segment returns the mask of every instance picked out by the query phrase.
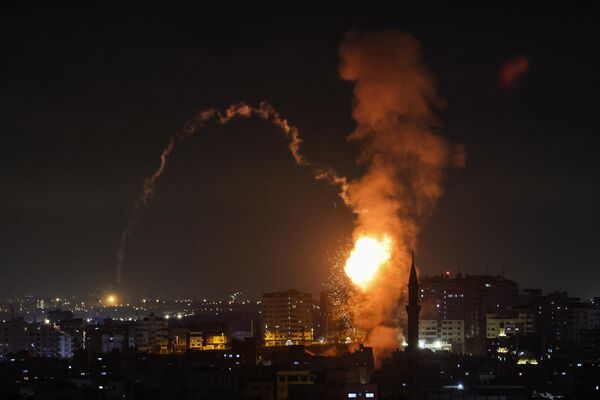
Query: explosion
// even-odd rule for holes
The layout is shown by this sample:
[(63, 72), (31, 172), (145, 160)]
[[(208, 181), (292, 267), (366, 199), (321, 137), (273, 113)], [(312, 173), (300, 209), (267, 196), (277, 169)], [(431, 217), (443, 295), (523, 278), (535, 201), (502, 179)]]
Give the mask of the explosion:
[(445, 106), (445, 100), (438, 96), (434, 79), (424, 63), (419, 42), (409, 34), (395, 31), (386, 31), (363, 34), (349, 33), (340, 47), (340, 78), (352, 82), (354, 95), (352, 116), (356, 123), (355, 129), (347, 139), (360, 144), (358, 163), (365, 167), (365, 174), (348, 182), (347, 196), (355, 216), (354, 247), (347, 259), (345, 272), (357, 289), (349, 298), (355, 327), (366, 333), (366, 345), (373, 347), (377, 359), (397, 347), (401, 336), (398, 328), (398, 301), (407, 282), (410, 250), (416, 249), (420, 222), (430, 215), (442, 193), (445, 170), (450, 166), (461, 166), (464, 162), (463, 146), (452, 144), (439, 134), (439, 124), (434, 111)]
[(391, 258), (392, 240), (386, 235), (380, 240), (372, 236), (362, 236), (356, 241), (355, 246), (347, 260), (344, 268), (345, 272), (355, 285), (359, 286), (363, 291), (368, 289), (370, 284), (382, 265), (388, 262)]

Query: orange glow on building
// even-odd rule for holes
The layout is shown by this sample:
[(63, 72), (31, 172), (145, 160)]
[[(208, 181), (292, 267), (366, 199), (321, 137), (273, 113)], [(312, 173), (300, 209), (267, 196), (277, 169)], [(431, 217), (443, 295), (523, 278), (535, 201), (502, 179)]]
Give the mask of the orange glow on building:
[(267, 293), (263, 294), (261, 302), (261, 317), (263, 325), (265, 346), (308, 345), (312, 343), (314, 338), (313, 325), (313, 318), (314, 304), (312, 295), (308, 293), (304, 293), (294, 290), (289, 290), (285, 292)]

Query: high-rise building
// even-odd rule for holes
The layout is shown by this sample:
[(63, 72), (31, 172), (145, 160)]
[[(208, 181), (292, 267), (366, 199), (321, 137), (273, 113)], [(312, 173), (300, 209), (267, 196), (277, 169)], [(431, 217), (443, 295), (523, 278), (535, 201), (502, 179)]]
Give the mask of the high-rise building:
[(315, 326), (315, 339), (331, 343), (343, 343), (349, 339), (356, 341), (358, 336), (356, 330), (352, 325), (349, 316), (347, 300), (340, 296), (341, 298), (333, 296), (327, 290), (320, 293), (319, 303), (318, 322)]
[(592, 330), (600, 328), (600, 308), (591, 303), (576, 301), (568, 304), (565, 314), (566, 314), (566, 341), (570, 344), (578, 347), (582, 345), (582, 332), (588, 330)]
[(70, 319), (63, 319), (56, 323), (55, 325), (59, 327), (61, 331), (68, 333), (72, 338), (72, 345), (74, 351), (84, 349), (86, 342), (86, 325), (85, 321), (81, 318), (72, 318)]
[(25, 351), (37, 357), (48, 357), (69, 358), (73, 356), (73, 352), (72, 339), (70, 335), (62, 331), (57, 327), (51, 324), (27, 323), (20, 319), (15, 319), (10, 321), (0, 323), (0, 351), (4, 353), (15, 353), (21, 351)]
[(145, 351), (153, 353), (161, 353), (163, 354), (168, 352), (168, 322), (162, 318), (158, 317), (151, 313), (149, 316), (135, 322), (135, 345), (139, 351)]
[(515, 282), (498, 276), (484, 275), (464, 275), (458, 274), (453, 276), (448, 273), (440, 276), (426, 277), (421, 278), (421, 302), (425, 319), (448, 320), (464, 320), (465, 352), (483, 354), (486, 348), (485, 344), (486, 334), (485, 326), (487, 313), (502, 312), (510, 309), (519, 301), (518, 287)]
[(313, 339), (313, 310), (314, 306), (312, 294), (304, 293), (294, 290), (289, 290), (284, 292), (269, 293), (263, 294), (261, 303), (262, 327), (264, 330), (264, 336), (265, 346), (302, 345), (307, 345), (312, 343)]
[(15, 318), (8, 321), (0, 323), (0, 354), (15, 353), (23, 350), (27, 347), (24, 333), (26, 328), (29, 324), (26, 323), (23, 318)]

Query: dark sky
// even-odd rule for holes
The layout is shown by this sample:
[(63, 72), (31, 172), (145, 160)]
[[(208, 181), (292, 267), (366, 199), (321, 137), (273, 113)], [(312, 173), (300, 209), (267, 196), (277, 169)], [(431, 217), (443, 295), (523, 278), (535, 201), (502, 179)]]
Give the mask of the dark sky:
[[(337, 49), (346, 32), (395, 29), (411, 33), (421, 42), (426, 61), (448, 106), (439, 115), (444, 136), (467, 147), (467, 166), (449, 173), (444, 197), (423, 228), (417, 257), (423, 271), (432, 274), (455, 268), (459, 259), (463, 272), (505, 274), (525, 286), (563, 289), (581, 296), (600, 295), (600, 210), (598, 116), (599, 62), (595, 10), (534, 4), (456, 7), (427, 4), (422, 7), (365, 2), (363, 6), (282, 6), (283, 2), (237, 5), (233, 3), (112, 2), (19, 2), (2, 8), (2, 66), (0, 168), (0, 294), (78, 294), (108, 286), (114, 278), (118, 242), (144, 178), (156, 168), (159, 154), (169, 139), (195, 111), (212, 106), (221, 107), (237, 101), (269, 101), (302, 132), (306, 157), (329, 164), (350, 177), (360, 176), (361, 168), (355, 164), (357, 145), (344, 140), (354, 127), (351, 117), (352, 84), (339, 80)], [(293, 287), (317, 293), (327, 276), (329, 259), (352, 232), (352, 217), (326, 184), (314, 182), (307, 170), (294, 166), (281, 133), (263, 122), (244, 120), (222, 127), (211, 125), (176, 151), (127, 249), (124, 279), (131, 293), (201, 296), (223, 295), (240, 289), (251, 295)], [(499, 71), (505, 61), (524, 55), (531, 64), (527, 73), (510, 92), (499, 88)]]

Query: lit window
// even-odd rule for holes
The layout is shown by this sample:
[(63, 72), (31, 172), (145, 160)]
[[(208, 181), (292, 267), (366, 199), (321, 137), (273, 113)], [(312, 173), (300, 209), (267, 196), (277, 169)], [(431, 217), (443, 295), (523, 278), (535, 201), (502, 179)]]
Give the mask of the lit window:
[(357, 398), (357, 394), (355, 393), (348, 393), (348, 398)]

